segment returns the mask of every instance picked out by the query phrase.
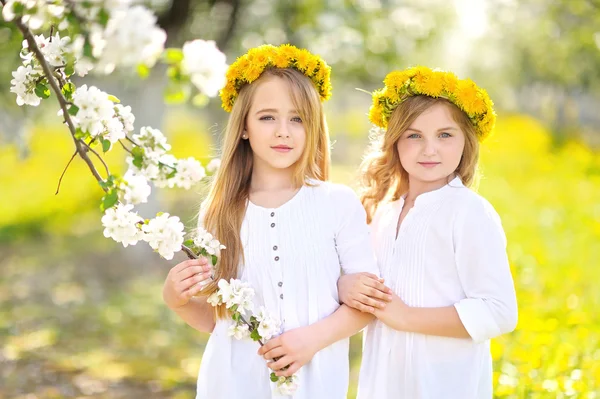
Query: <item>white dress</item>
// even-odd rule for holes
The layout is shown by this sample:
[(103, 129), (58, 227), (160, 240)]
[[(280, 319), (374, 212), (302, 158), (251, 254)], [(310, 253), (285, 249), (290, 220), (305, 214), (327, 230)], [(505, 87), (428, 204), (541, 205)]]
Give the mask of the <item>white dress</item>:
[[(254, 303), (258, 306), (263, 305), (283, 321), (283, 331), (312, 324), (330, 315), (339, 307), (337, 285), (341, 270), (347, 273), (367, 271), (375, 274), (379, 272), (371, 246), (365, 211), (354, 192), (348, 187), (331, 183), (311, 181), (317, 186), (303, 186), (293, 198), (279, 208), (267, 209), (249, 202), (241, 230), (245, 264), (240, 269), (239, 278), (251, 284), (256, 292)], [(262, 399), (279, 397), (273, 395), (266, 361), (257, 354), (259, 344), (249, 339), (240, 341), (228, 336), (229, 320), (218, 320), (206, 346), (201, 363), (197, 387), (197, 399)], [(346, 399), (349, 380), (349, 339), (344, 339), (318, 352), (298, 373), (300, 387), (292, 398), (299, 399), (319, 398)]]
[(457, 178), (442, 188), (419, 196), (403, 221), (396, 239), (397, 222), (404, 203), (403, 199), (380, 206), (372, 222), (372, 238), (382, 277), (394, 292), (411, 307), (436, 307), (455, 306), (461, 320), (471, 337), (467, 339), (449, 338), (397, 331), (376, 320), (367, 327), (364, 341), (363, 358), (359, 380), (358, 399), (475, 399), (492, 398), (492, 362), (489, 344), (489, 339), (515, 329), (517, 317), (516, 297), (506, 252), (506, 241), (499, 217), (491, 205), (484, 199), (466, 187)]

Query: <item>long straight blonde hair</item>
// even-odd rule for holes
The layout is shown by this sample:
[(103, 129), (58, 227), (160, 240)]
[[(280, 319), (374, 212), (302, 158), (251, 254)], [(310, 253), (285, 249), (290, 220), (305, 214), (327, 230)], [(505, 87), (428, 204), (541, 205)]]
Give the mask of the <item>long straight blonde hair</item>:
[[(208, 195), (202, 206), (203, 224), (205, 229), (213, 234), (227, 248), (222, 251), (214, 276), (214, 280), (202, 291), (202, 295), (209, 295), (217, 290), (217, 282), (221, 279), (237, 278), (240, 264), (243, 260), (243, 251), (240, 235), (240, 231), (248, 201), (253, 165), (253, 154), (249, 141), (241, 138), (246, 125), (246, 119), (251, 108), (255, 92), (258, 86), (267, 79), (280, 78), (287, 82), (293, 103), (304, 125), (306, 140), (304, 151), (295, 165), (292, 184), (297, 188), (307, 183), (308, 179), (324, 181), (329, 179), (330, 157), (330, 149), (329, 134), (321, 101), (318, 92), (310, 79), (295, 69), (268, 68), (264, 71), (258, 80), (241, 88), (230, 115), (222, 142), (221, 164), (214, 178)], [(222, 306), (217, 309), (217, 317), (225, 317), (226, 309)]]
[(383, 135), (371, 137), (371, 145), (364, 158), (361, 168), (360, 199), (367, 213), (368, 222), (371, 222), (379, 204), (386, 199), (393, 201), (398, 199), (408, 191), (408, 174), (401, 164), (397, 148), (397, 143), (401, 136), (420, 115), (435, 104), (443, 104), (449, 109), (453, 119), (461, 129), (465, 136), (465, 144), (461, 160), (454, 173), (460, 177), (465, 186), (474, 186), (477, 179), (477, 167), (479, 156), (479, 143), (474, 126), (466, 114), (455, 105), (446, 99), (419, 95), (406, 98), (396, 107), (390, 116), (387, 129)]

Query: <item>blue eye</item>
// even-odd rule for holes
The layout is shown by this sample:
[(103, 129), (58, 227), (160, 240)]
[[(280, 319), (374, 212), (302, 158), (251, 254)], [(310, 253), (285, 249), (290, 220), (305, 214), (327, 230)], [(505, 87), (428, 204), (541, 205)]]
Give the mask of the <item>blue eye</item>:
[(297, 123), (302, 123), (302, 119), (299, 117), (296, 117), (292, 118), (292, 121), (299, 122)]
[(448, 133), (444, 132), (440, 134), (440, 137), (443, 138), (447, 138), (452, 137), (452, 135)]
[(419, 138), (420, 136), (418, 134), (414, 133), (409, 135), (406, 137), (410, 139), (415, 138)]
[(266, 115), (261, 117), (260, 116), (259, 120), (274, 120), (274, 118), (272, 116)]

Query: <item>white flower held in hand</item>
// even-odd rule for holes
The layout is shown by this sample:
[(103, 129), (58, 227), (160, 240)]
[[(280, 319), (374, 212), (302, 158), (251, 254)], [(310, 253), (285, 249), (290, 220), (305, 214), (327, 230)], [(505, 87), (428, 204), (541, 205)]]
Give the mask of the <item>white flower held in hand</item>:
[[(238, 339), (244, 339), (249, 337), (263, 345), (265, 341), (280, 333), (281, 325), (280, 321), (269, 313), (265, 307), (260, 308), (258, 314), (254, 315), (253, 312), (254, 306), (252, 302), (254, 295), (254, 291), (248, 284), (236, 279), (231, 279), (228, 283), (224, 278), (218, 281), (218, 290), (212, 294), (207, 298), (207, 302), (214, 306), (224, 305), (230, 310), (233, 323), (229, 326), (228, 335)], [(297, 376), (293, 375), (289, 377), (277, 377), (273, 371), (270, 375), (271, 382), (275, 383), (274, 392), (279, 395), (293, 395), (299, 385)]]

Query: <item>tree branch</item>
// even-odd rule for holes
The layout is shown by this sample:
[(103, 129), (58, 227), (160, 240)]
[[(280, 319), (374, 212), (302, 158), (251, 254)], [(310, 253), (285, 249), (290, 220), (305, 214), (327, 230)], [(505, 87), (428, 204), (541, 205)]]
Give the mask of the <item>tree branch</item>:
[[(29, 49), (34, 52), (36, 58), (42, 67), (43, 71), (47, 78), (52, 89), (56, 95), (68, 127), (75, 145), (76, 150), (79, 155), (87, 165), (93, 175), (99, 183), (104, 181), (96, 169), (81, 143), (76, 137), (76, 129), (67, 109), (67, 101), (64, 96), (53, 75), (51, 67), (48, 64), (37, 44), (29, 28), (25, 25), (23, 23), (21, 18), (16, 18), (14, 22), (23, 35), (24, 39), (27, 41)], [(5, 0), (1, 0), (3, 5), (5, 4)], [(103, 187), (103, 191), (107, 191), (107, 189)]]
[(107, 175), (107, 179), (109, 175), (110, 177), (110, 172), (107, 165), (103, 159), (89, 144), (85, 143), (85, 141), (81, 140), (81, 141), (86, 147), (86, 148), (94, 154), (96, 155), (96, 156), (101, 162), (105, 168), (105, 171)]

